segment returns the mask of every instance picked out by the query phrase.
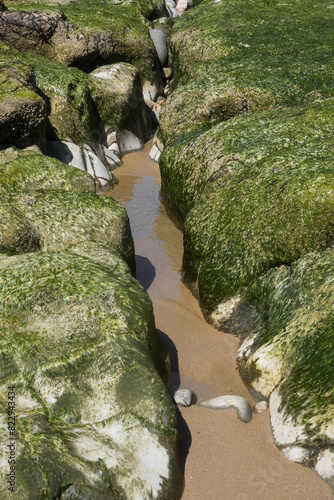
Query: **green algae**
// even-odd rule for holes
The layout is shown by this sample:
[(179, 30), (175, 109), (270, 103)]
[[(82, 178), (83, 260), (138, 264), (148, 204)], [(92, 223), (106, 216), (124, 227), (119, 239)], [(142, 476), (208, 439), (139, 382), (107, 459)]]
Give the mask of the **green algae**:
[(95, 192), (95, 185), (94, 180), (90, 175), (75, 168), (64, 164), (54, 159), (41, 154), (36, 154), (34, 151), (30, 152), (17, 150), (18, 158), (0, 165), (0, 193), (15, 193), (24, 191), (45, 190), (61, 190), (77, 192)]
[(325, 99), (333, 96), (333, 74), (331, 65), (333, 38), (333, 11), (322, 1), (299, 1), (289, 4), (260, 2), (252, 3), (244, 0), (217, 2), (205, 0), (188, 12), (173, 26), (172, 47), (174, 66), (173, 93), (162, 113), (161, 123), (165, 144), (174, 138), (176, 127), (179, 135), (204, 123), (209, 126), (237, 115), (285, 106), (303, 105), (315, 99)]
[(44, 134), (46, 123), (46, 106), (44, 101), (35, 93), (34, 88), (31, 68), (27, 65), (19, 62), (3, 63), (0, 57), (0, 145), (9, 145), (13, 144), (19, 147), (24, 147), (41, 141)]
[[(116, 498), (139, 493), (144, 498), (148, 498), (145, 474), (137, 466), (144, 449), (159, 452), (166, 465), (157, 498), (179, 498), (179, 467), (175, 457), (176, 436), (174, 408), (161, 379), (157, 375), (150, 353), (154, 347), (156, 335), (151, 301), (116, 252), (98, 244), (86, 243), (70, 248), (65, 252), (31, 254), (3, 259), (0, 263), (0, 291), (1, 349), (17, 369), (0, 382), (1, 405), (5, 406), (8, 383), (15, 385), (16, 399), (16, 446), (19, 451), (16, 465), (18, 488), (11, 498), (44, 498), (57, 495), (81, 491), (84, 498)], [(1, 418), (0, 432), (4, 436), (6, 429)], [(9, 498), (7, 491), (2, 487), (1, 494), (3, 498)]]
[(39, 93), (48, 104), (49, 125), (46, 136), (50, 139), (69, 139), (75, 142), (93, 144), (98, 139), (94, 135), (98, 129), (99, 117), (90, 93), (90, 85), (94, 85), (91, 77), (78, 69), (74, 68), (69, 68), (56, 61), (52, 61), (40, 55), (29, 52), (19, 51), (13, 48), (8, 48), (5, 44), (0, 44), (0, 60), (8, 64), (13, 64), (13, 60), (17, 64), (21, 61), (33, 68), (36, 80), (36, 85)]
[(197, 283), (203, 307), (212, 308), (222, 300), (230, 298), (247, 288), (248, 284), (272, 267), (284, 263), (289, 264), (310, 250), (321, 250), (332, 243), (332, 218), (331, 203), (333, 179), (332, 168), (332, 149), (333, 139), (332, 124), (334, 108), (332, 99), (303, 107), (269, 111), (238, 117), (210, 128), (186, 134), (171, 142), (161, 156), (162, 185), (168, 201), (185, 220), (185, 245), (184, 268), (186, 280)]
[(332, 385), (334, 360), (333, 355), (333, 279), (332, 275), (333, 263), (333, 251), (330, 249), (321, 253), (311, 253), (296, 262), (289, 268), (272, 269), (248, 291), (248, 297), (255, 305), (262, 318), (263, 326), (260, 336), (252, 349), (255, 353), (261, 346), (271, 344), (283, 362), (282, 373), (282, 383), (279, 390), (282, 397), (282, 407), (297, 420), (302, 420), (312, 440), (316, 439), (324, 444), (326, 440), (326, 428), (333, 425), (334, 394)]
[(116, 64), (103, 66), (91, 73), (93, 80), (91, 86), (91, 94), (101, 117), (104, 123), (110, 127), (114, 131), (125, 129), (131, 129), (131, 127), (136, 120), (140, 107), (144, 107), (145, 105), (142, 93), (142, 87), (139, 73), (135, 67), (127, 63), (118, 63)]
[(44, 190), (46, 191), (30, 191), (26, 193), (0, 195), (0, 208), (3, 218), (0, 234), (6, 245), (1, 241), (1, 251), (9, 254), (22, 253), (25, 248), (25, 240), (23, 236), (21, 246), (17, 242), (17, 231), (14, 227), (9, 233), (10, 227), (7, 221), (8, 217), (16, 217), (23, 220), (21, 226), (35, 235), (34, 241), (38, 241), (38, 248), (44, 251), (50, 250), (54, 251), (61, 250), (71, 245), (85, 241), (101, 242), (115, 247), (134, 270), (134, 261), (133, 242), (129, 226), (128, 217), (123, 207), (110, 197), (96, 195), (92, 193)]
[(35, 47), (36, 51), (49, 51), (51, 58), (61, 60), (69, 58), (69, 64), (85, 70), (90, 71), (101, 65), (123, 61), (135, 65), (143, 78), (153, 82), (156, 78), (156, 68), (158, 68), (158, 60), (149, 33), (149, 24), (143, 16), (151, 17), (157, 14), (161, 6), (161, 1), (141, 2), (126, 2), (82, 0), (78, 2), (72, 2), (63, 4), (46, 2), (21, 2), (11, 1), (8, 6), (10, 11), (45, 12), (51, 15), (61, 13), (65, 20), (73, 24), (78, 31), (78, 37), (85, 38), (88, 43), (94, 43), (94, 36), (96, 40), (95, 54), (85, 54), (83, 46), (83, 52), (73, 59), (72, 55), (65, 46), (58, 54), (57, 48), (52, 49), (47, 47)]

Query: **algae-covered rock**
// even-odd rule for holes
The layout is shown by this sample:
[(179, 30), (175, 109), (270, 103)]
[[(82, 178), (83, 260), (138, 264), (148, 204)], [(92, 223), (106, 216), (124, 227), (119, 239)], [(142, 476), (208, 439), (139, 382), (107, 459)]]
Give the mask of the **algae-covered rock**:
[[(2, 442), (8, 439), (8, 400), (15, 401), (15, 491), (9, 491), (5, 480), (0, 484), (1, 498), (27, 499), (58, 498), (104, 499), (119, 498), (180, 498), (180, 476), (176, 448), (175, 410), (166, 389), (157, 373), (150, 354), (155, 349), (156, 337), (151, 301), (116, 252), (98, 244), (70, 247), (66, 252), (32, 254), (2, 259), (0, 264), (1, 382), (0, 386), (2, 413), (0, 429)], [(6, 475), (10, 449), (3, 446), (1, 452), (2, 473)]]
[(91, 73), (95, 83), (91, 87), (91, 93), (100, 115), (105, 124), (113, 131), (128, 130), (134, 133), (142, 140), (146, 140), (148, 136), (147, 133), (151, 126), (150, 111), (143, 98), (143, 91), (139, 74), (137, 69), (133, 66), (127, 63), (119, 63), (100, 67)]
[(101, 124), (101, 120), (113, 131), (124, 129), (130, 129), (143, 140), (147, 139), (151, 123), (149, 110), (143, 99), (143, 92), (139, 74), (135, 67), (126, 63), (119, 63), (99, 68), (89, 75), (76, 68), (70, 68), (56, 61), (51, 61), (40, 55), (29, 52), (22, 52), (0, 43), (0, 59), (5, 65), (12, 64), (12, 61), (25, 61), (28, 69), (34, 68), (35, 81), (39, 93), (48, 104), (48, 116), (47, 139), (54, 141), (61, 139), (81, 144), (87, 144), (97, 149), (97, 145), (105, 140), (105, 132)]
[(1, 64), (0, 58), (0, 145), (14, 145), (20, 147), (24, 147), (36, 143), (41, 142), (44, 136), (47, 116), (45, 102), (35, 93), (33, 72), (30, 67), (22, 63)]
[[(157, 81), (157, 73), (155, 67), (159, 63), (144, 19), (135, 2), (119, 2), (99, 0), (82, 0), (78, 2), (65, 2), (60, 6), (59, 2), (43, 2), (19, 1), (11, 0), (7, 6), (9, 10), (1, 14), (0, 21), (0, 35), (2, 39), (10, 43), (20, 50), (36, 52), (50, 59), (56, 60), (68, 66), (75, 66), (86, 71), (91, 71), (99, 66), (117, 62), (121, 60), (134, 64), (140, 72), (143, 79), (153, 83)], [(162, 2), (140, 2), (145, 15), (150, 15)]]
[(52, 158), (34, 152), (26, 151), (21, 152), (17, 150), (18, 158), (0, 165), (0, 193), (15, 193), (23, 191), (46, 190), (60, 190), (78, 192), (95, 192), (95, 186), (94, 179), (89, 174), (81, 172), (76, 168), (67, 166)]
[[(21, 236), (21, 227), (32, 232), (37, 249), (44, 251), (59, 251), (71, 245), (85, 241), (101, 242), (115, 247), (134, 270), (134, 259), (133, 242), (130, 230), (128, 218), (124, 208), (110, 197), (96, 195), (92, 193), (44, 190), (46, 191), (30, 191), (26, 193), (4, 194), (0, 195), (0, 208), (2, 215), (0, 219), (1, 231), (0, 249), (1, 253), (13, 254), (26, 252), (26, 240)], [(21, 222), (19, 227), (12, 227), (9, 221), (14, 217)]]
[[(287, 454), (287, 449), (296, 445), (308, 449), (307, 458), (316, 464), (316, 457), (332, 443), (334, 438), (334, 400), (333, 381), (334, 349), (333, 268), (334, 258), (333, 249), (320, 253), (311, 253), (294, 263), (290, 268), (283, 266), (271, 270), (250, 289), (248, 296), (255, 306), (261, 318), (261, 326), (253, 343), (241, 365), (241, 372), (247, 382), (259, 393), (266, 397), (270, 396), (271, 419), (275, 441)], [(332, 462), (331, 471), (326, 477), (319, 472), (330, 484), (334, 477), (334, 467)], [(276, 380), (268, 380), (268, 374), (274, 367), (277, 371)]]
[[(0, 61), (6, 65), (23, 60), (27, 66), (34, 69), (35, 81), (38, 91), (47, 104), (47, 110), (49, 121), (46, 133), (48, 139), (52, 140), (61, 139), (69, 139), (79, 143), (87, 143), (92, 145), (100, 139), (99, 123), (100, 118), (90, 92), (90, 86), (93, 82), (89, 75), (75, 68), (69, 68), (56, 61), (51, 61), (40, 55), (29, 52), (21, 52), (0, 42)], [(42, 103), (46, 107), (44, 102), (39, 96), (35, 95)]]
[(323, 1), (298, 0), (289, 5), (265, 0), (254, 3), (244, 0), (217, 2), (213, 0), (205, 0), (193, 8), (174, 25), (172, 39), (174, 69), (173, 94), (163, 112), (161, 122), (165, 142), (173, 138), (176, 130), (186, 131), (202, 123), (213, 124), (237, 115), (280, 106), (302, 104), (317, 97), (326, 98), (333, 96), (334, 89), (331, 66), (333, 35), (332, 29), (333, 13)]
[(72, 166), (90, 174), (94, 180), (97, 188), (99, 192), (108, 190), (114, 182), (114, 178), (108, 167), (102, 161), (95, 153), (93, 149), (88, 145), (84, 145), (80, 146), (67, 141), (47, 141), (47, 154), (68, 165)]
[(296, 108), (266, 112), (236, 118), (216, 126), (189, 141), (189, 136), (185, 136), (165, 149), (160, 160), (161, 164), (163, 187), (172, 206), (176, 208), (181, 216), (186, 217), (184, 228), (184, 271), (186, 280), (194, 283), (204, 309), (211, 312), (221, 301), (226, 301), (240, 294), (255, 280), (272, 267), (293, 262), (309, 251), (324, 249), (331, 244), (333, 223), (332, 214), (333, 178), (331, 145), (333, 140), (332, 121), (334, 113), (333, 100), (327, 100), (304, 109)]

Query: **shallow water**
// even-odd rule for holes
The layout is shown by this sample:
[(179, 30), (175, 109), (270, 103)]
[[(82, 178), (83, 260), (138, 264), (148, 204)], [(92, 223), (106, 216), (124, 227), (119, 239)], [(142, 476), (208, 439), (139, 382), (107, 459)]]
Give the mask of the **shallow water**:
[[(136, 252), (137, 278), (147, 290), (153, 302), (157, 329), (170, 352), (172, 368), (172, 392), (178, 387), (190, 389), (197, 395), (197, 403), (212, 397), (227, 394), (235, 394), (246, 397), (250, 404), (254, 404), (236, 369), (235, 359), (239, 341), (236, 337), (219, 332), (206, 323), (196, 300), (181, 281), (182, 251), (182, 233), (171, 222), (160, 200), (160, 176), (158, 166), (150, 160), (148, 154), (152, 143), (147, 143), (143, 151), (127, 155), (123, 159), (123, 166), (114, 171), (120, 182), (109, 194), (123, 204), (128, 211)], [(270, 427), (269, 413), (255, 414), (251, 423), (245, 424), (239, 421), (234, 410), (210, 410), (193, 405), (178, 412), (181, 444), (181, 461), (185, 469), (185, 488), (182, 500), (292, 500), (326, 500), (334, 498), (332, 490), (311, 470), (298, 464), (288, 461), (273, 443)]]

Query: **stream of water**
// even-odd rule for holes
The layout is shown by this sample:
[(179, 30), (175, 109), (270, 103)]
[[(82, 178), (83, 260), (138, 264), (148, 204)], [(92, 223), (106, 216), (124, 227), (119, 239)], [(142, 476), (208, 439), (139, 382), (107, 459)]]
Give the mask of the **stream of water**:
[[(151, 145), (149, 141), (143, 151), (127, 155), (123, 158), (123, 165), (115, 172), (119, 183), (109, 194), (123, 204), (129, 215), (136, 253), (137, 278), (148, 292), (153, 302), (157, 330), (170, 351), (172, 370), (172, 394), (178, 387), (191, 389), (197, 395), (197, 403), (212, 397), (228, 394), (244, 396), (253, 406), (253, 401), (237, 373), (235, 359), (239, 341), (236, 337), (219, 332), (204, 321), (197, 301), (181, 281), (182, 252), (182, 234), (171, 222), (160, 200), (160, 176), (158, 166), (149, 159), (149, 152)], [(185, 475), (185, 487), (182, 500), (324, 500), (333, 499), (332, 490), (312, 470), (287, 460), (274, 444), (270, 428), (269, 413), (255, 414), (251, 423), (245, 424), (238, 420), (234, 410), (213, 410), (201, 408), (195, 404), (188, 408), (179, 408), (178, 415), (180, 438), (180, 453)]]

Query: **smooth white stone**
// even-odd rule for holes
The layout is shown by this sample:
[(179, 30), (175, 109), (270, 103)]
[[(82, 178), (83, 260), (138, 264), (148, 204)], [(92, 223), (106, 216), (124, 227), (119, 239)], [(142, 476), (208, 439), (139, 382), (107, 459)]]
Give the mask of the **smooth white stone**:
[(175, 402), (178, 406), (187, 407), (191, 406), (192, 398), (192, 393), (190, 390), (186, 389), (178, 389), (174, 394), (174, 400)]
[(235, 408), (239, 419), (240, 420), (248, 424), (252, 419), (252, 409), (251, 407), (245, 398), (238, 396), (228, 395), (217, 397), (203, 402), (198, 406), (213, 409), (224, 409)]
[(122, 155), (133, 152), (142, 150), (144, 146), (141, 140), (137, 137), (131, 132), (126, 130), (119, 132), (118, 140), (120, 149)]

